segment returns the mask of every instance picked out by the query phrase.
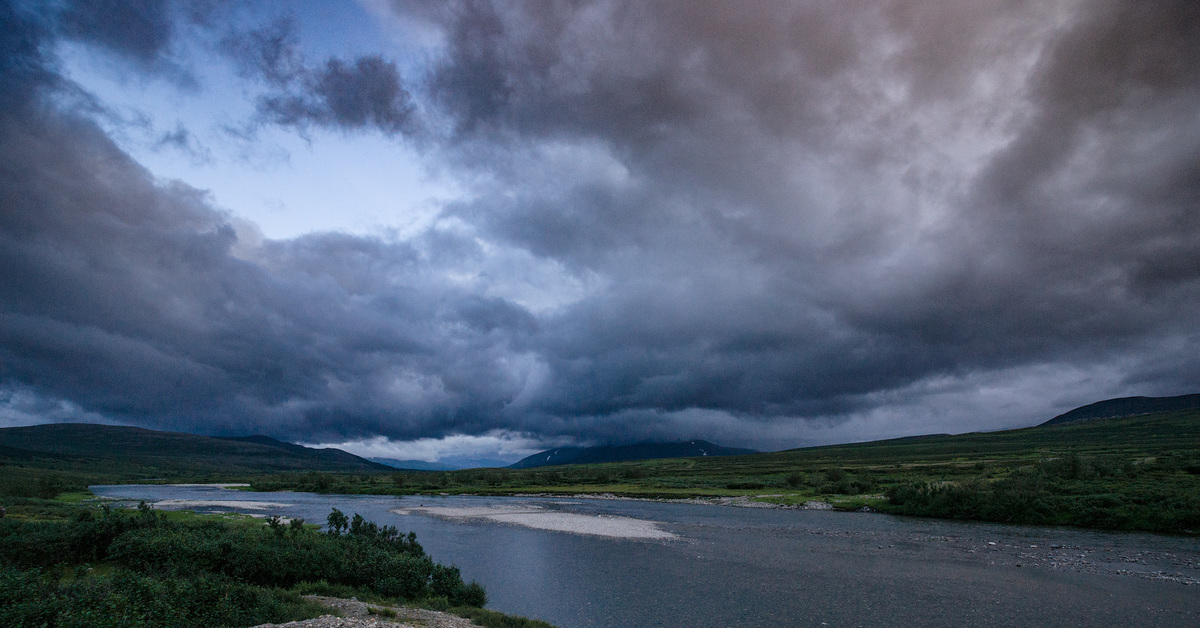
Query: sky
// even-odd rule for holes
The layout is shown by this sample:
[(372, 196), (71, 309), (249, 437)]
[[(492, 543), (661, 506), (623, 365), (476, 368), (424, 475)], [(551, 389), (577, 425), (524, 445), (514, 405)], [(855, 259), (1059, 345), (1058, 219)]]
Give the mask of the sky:
[(397, 0), (254, 2), (235, 0), (0, 0), (0, 427), (80, 420), (223, 436), (256, 434), (375, 456), (432, 461), (467, 457), (512, 460), (552, 446), (695, 439), (764, 450), (912, 435), (1020, 428), (1103, 398), (1200, 392), (1200, 9), (1195, 0), (875, 0), (847, 3), (809, 1)]

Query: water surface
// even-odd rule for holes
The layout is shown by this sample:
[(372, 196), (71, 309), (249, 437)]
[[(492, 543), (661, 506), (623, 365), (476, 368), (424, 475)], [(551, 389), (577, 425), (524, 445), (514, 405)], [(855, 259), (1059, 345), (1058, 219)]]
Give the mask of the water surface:
[[(1200, 548), (1195, 538), (951, 522), (860, 513), (742, 508), (688, 504), (596, 499), (321, 495), (302, 493), (258, 493), (204, 486), (93, 486), (97, 496), (156, 502), (167, 508), (299, 517), (321, 524), (332, 508), (412, 532), (435, 560), (458, 565), (466, 578), (486, 585), (490, 608), (545, 620), (564, 628), (650, 626), (674, 627), (881, 626), (1200, 626)], [(543, 512), (566, 514), (555, 521), (607, 520), (596, 529), (613, 529), (618, 517), (637, 520), (642, 529), (660, 530), (663, 538), (622, 538), (536, 527)], [(483, 518), (450, 514), (504, 512), (527, 516)]]

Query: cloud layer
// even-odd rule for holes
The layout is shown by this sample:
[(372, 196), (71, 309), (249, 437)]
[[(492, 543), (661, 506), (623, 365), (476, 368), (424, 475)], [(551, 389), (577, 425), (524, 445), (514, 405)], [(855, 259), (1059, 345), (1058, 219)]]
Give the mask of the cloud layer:
[[(811, 441), (1013, 426), (1109, 395), (1190, 393), (1200, 388), (1200, 115), (1200, 8), (1188, 1), (928, 2), (864, 3), (536, 2), (393, 3), (394, 18), (436, 34), (428, 59), (402, 67), (382, 54), (309, 60), (287, 19), (235, 32), (220, 9), (151, 2), (134, 17), (81, 1), (51, 15), (17, 2), (0, 8), (3, 108), (0, 139), (0, 313), (0, 376), (9, 414), (44, 404), (112, 421), (221, 434), (260, 432), (307, 442), (512, 434), (546, 442), (702, 437), (769, 449)], [(162, 182), (123, 152), (92, 118), (54, 56), (67, 41), (106, 51), (148, 80), (175, 80), (204, 55), (239, 67), (258, 114), (246, 124), (382, 135), (418, 146), (429, 163), (455, 174), (467, 193), (445, 204), (433, 226), (413, 236), (320, 233), (269, 241), (185, 182)]]

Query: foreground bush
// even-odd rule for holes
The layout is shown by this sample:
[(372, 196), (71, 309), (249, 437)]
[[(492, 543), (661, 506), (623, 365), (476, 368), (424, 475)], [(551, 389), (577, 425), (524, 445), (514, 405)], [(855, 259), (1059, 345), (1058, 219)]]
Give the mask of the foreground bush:
[(401, 535), (393, 527), (379, 527), (356, 515), (352, 521), (335, 510), (330, 519), (339, 524), (323, 534), (299, 524), (285, 525), (274, 519), (269, 526), (213, 520), (169, 521), (144, 506), (135, 514), (81, 511), (70, 521), (38, 521), (0, 520), (0, 626), (243, 626), (313, 616), (313, 607), (285, 589), (318, 582), (359, 594), (370, 594), (410, 601), (441, 597), (456, 606), (482, 606), (487, 598), (481, 585), (464, 583), (457, 568), (434, 563), (411, 535)]
[(0, 625), (16, 627), (58, 627), (103, 628), (107, 627), (246, 626), (267, 622), (283, 622), (310, 617), (323, 612), (322, 608), (286, 591), (264, 589), (212, 574), (165, 580), (122, 569), (104, 577), (87, 576), (66, 584), (57, 583), (52, 575), (38, 569), (23, 570), (9, 566), (0, 568)]

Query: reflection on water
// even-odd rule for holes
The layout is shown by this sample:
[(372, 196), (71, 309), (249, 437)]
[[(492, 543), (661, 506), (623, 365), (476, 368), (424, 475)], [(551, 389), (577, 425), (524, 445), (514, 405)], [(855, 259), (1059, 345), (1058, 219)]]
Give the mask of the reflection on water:
[[(158, 506), (212, 512), (236, 510), (262, 516), (277, 515), (322, 523), (332, 507), (416, 534), (434, 560), (459, 565), (465, 577), (485, 584), (491, 608), (550, 621), (564, 628), (600, 626), (830, 626), (1093, 625), (1176, 626), (1200, 621), (1200, 596), (1192, 583), (1200, 574), (1200, 552), (1194, 539), (934, 521), (853, 513), (754, 509), (633, 501), (530, 498), (353, 496), (246, 492), (213, 487), (136, 485), (93, 487), (98, 496), (158, 502)], [(660, 536), (580, 534), (591, 530), (652, 530)]]

